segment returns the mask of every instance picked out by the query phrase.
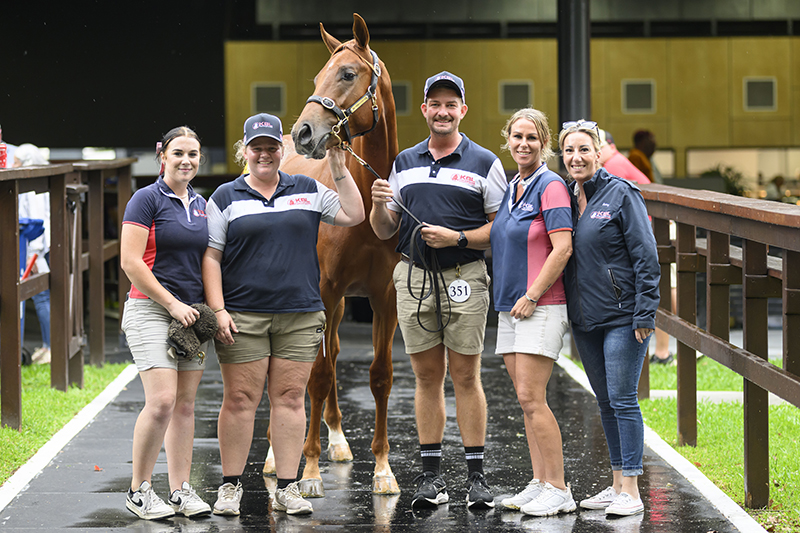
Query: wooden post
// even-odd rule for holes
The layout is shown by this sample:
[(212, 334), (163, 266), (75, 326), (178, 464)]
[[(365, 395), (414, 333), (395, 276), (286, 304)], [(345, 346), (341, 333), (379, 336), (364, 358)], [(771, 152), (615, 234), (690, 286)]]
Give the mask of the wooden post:
[(21, 361), (20, 296), (19, 288), (20, 272), (19, 256), (18, 182), (14, 179), (0, 182), (0, 245), (3, 251), (3, 259), (0, 263), (0, 368), (1, 405), (0, 425), (19, 430), (21, 425)]
[[(744, 475), (745, 505), (750, 508), (764, 508), (769, 502), (769, 427), (768, 392), (744, 378)], [(744, 306), (743, 317), (744, 349), (761, 358), (768, 359), (768, 298), (767, 246), (761, 243), (745, 240), (743, 244), (743, 286)]]
[(105, 361), (104, 347), (105, 337), (105, 279), (104, 266), (105, 262), (104, 253), (104, 183), (102, 170), (91, 170), (86, 173), (89, 189), (87, 197), (87, 209), (88, 237), (89, 241), (88, 300), (89, 321), (87, 326), (90, 355), (90, 363), (95, 366), (102, 366)]
[[(677, 347), (678, 364), (677, 369), (677, 418), (678, 444), (696, 446), (697, 439), (696, 380), (696, 356), (693, 348), (679, 341)], [(680, 317), (692, 324), (696, 324), (696, 282), (697, 258), (695, 236), (695, 227), (685, 224), (677, 223), (677, 267), (678, 275), (677, 298), (677, 310)]]
[(69, 345), (71, 328), (69, 302), (69, 278), (70, 252), (68, 228), (69, 228), (66, 192), (66, 174), (50, 176), (51, 227), (50, 275), (51, 285), (51, 387), (65, 392), (69, 386), (68, 375)]

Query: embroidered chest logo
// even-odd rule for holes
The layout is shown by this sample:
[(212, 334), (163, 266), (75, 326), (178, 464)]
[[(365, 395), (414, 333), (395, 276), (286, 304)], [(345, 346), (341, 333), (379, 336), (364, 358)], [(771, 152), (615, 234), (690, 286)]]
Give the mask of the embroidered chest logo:
[(206, 213), (202, 210), (196, 208), (194, 209), (193, 210), (193, 215), (196, 217), (207, 218)]
[(470, 185), (474, 185), (475, 181), (473, 177), (468, 175), (454, 173), (451, 178), (452, 181), (464, 183)]
[(594, 211), (591, 215), (592, 220), (593, 219), (602, 219), (609, 220), (611, 219), (611, 215), (610, 211)]
[(529, 203), (522, 203), (519, 207), (521, 210), (529, 212), (533, 212), (534, 210), (533, 204)]
[(300, 198), (291, 199), (287, 202), (289, 206), (296, 206), (294, 205), (303, 206), (311, 206), (311, 203), (309, 199), (304, 197), (298, 197)]

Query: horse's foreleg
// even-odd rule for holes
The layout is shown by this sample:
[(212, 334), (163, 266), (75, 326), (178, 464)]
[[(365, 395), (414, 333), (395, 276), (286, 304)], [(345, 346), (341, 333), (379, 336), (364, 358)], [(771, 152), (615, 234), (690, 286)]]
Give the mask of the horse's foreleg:
[(343, 298), (333, 318), (332, 330), (329, 356), (333, 364), (332, 383), (326, 399), (324, 413), (324, 420), (328, 429), (328, 460), (336, 462), (345, 462), (353, 460), (353, 455), (344, 434), (341, 424), (342, 416), (338, 401), (338, 393), (336, 373), (336, 363), (340, 349), (338, 329), (344, 314), (344, 300)]
[(374, 359), (370, 369), (370, 386), (376, 405), (374, 438), (371, 446), (376, 462), (373, 480), (373, 494), (399, 494), (400, 490), (388, 460), (389, 447), (387, 423), (388, 411), (388, 401), (393, 382), (392, 351), (393, 336), (397, 326), (396, 295), (393, 287), (389, 286), (381, 302), (371, 299), (373, 311), (373, 333)]
[(319, 459), (321, 454), (320, 435), (320, 428), (324, 401), (333, 385), (333, 378), (335, 371), (334, 362), (329, 355), (332, 342), (335, 337), (335, 331), (332, 327), (335, 316), (344, 312), (339, 310), (341, 303), (333, 309), (328, 307), (325, 336), (316, 360), (312, 368), (307, 388), (310, 402), (309, 420), (307, 433), (303, 451), (306, 460), (299, 486), (301, 494), (305, 497), (324, 497), (325, 493), (319, 466)]

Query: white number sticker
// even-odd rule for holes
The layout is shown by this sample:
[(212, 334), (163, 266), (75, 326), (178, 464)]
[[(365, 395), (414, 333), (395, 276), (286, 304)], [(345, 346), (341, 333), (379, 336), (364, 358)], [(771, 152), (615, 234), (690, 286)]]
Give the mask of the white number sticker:
[(457, 303), (463, 303), (469, 299), (471, 292), (471, 288), (469, 284), (462, 279), (456, 279), (448, 286), (448, 293), (451, 300)]

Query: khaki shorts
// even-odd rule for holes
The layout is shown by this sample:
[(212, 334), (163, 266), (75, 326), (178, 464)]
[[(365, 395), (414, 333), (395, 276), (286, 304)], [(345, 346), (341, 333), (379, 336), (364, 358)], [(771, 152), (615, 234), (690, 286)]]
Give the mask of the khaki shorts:
[(498, 319), (497, 341), (496, 354), (503, 355), (511, 353), (518, 353), (540, 355), (557, 360), (563, 345), (563, 337), (568, 328), (568, 322), (566, 305), (562, 304), (537, 306), (532, 316), (524, 319), (515, 319), (511, 317), (509, 312), (500, 312)]
[[(423, 301), (418, 320), (419, 301), (415, 299), (409, 294), (407, 280), (409, 264), (402, 262), (397, 264), (393, 273), (393, 279), (397, 294), (397, 304), (398, 320), (408, 355), (418, 353), (434, 347), (442, 343), (449, 349), (465, 355), (473, 355), (482, 353), (484, 345), (484, 336), (489, 304), (489, 286), (490, 280), (484, 260), (478, 260), (459, 267), (450, 268), (442, 271), (446, 286), (439, 288), (442, 310), (442, 321), (448, 325), (441, 332), (428, 332), (420, 326), (420, 321), (429, 330), (436, 330), (435, 304), (433, 295)], [(456, 279), (460, 267), (460, 277), (470, 285), (471, 294), (465, 302), (457, 303), (449, 299), (447, 288)], [(412, 288), (414, 296), (420, 297), (424, 270), (413, 266), (412, 273)], [(427, 283), (426, 292), (431, 284)], [(448, 313), (450, 317), (447, 323)]]
[(219, 363), (246, 363), (272, 357), (301, 362), (311, 362), (315, 361), (319, 347), (322, 341), (326, 320), (324, 311), (292, 313), (263, 313), (228, 311), (239, 332), (233, 333), (234, 345), (226, 345), (215, 339), (215, 345)]
[[(187, 361), (182, 358), (176, 358), (168, 353), (169, 346), (167, 342), (168, 329), (173, 319), (165, 308), (151, 299), (144, 299), (128, 298), (124, 304), (123, 315), (121, 327), (126, 336), (127, 342), (137, 368), (140, 372), (153, 368), (167, 368), (182, 371), (204, 370), (204, 363), (197, 357)], [(207, 352), (208, 343), (204, 343), (201, 347), (201, 351)]]

